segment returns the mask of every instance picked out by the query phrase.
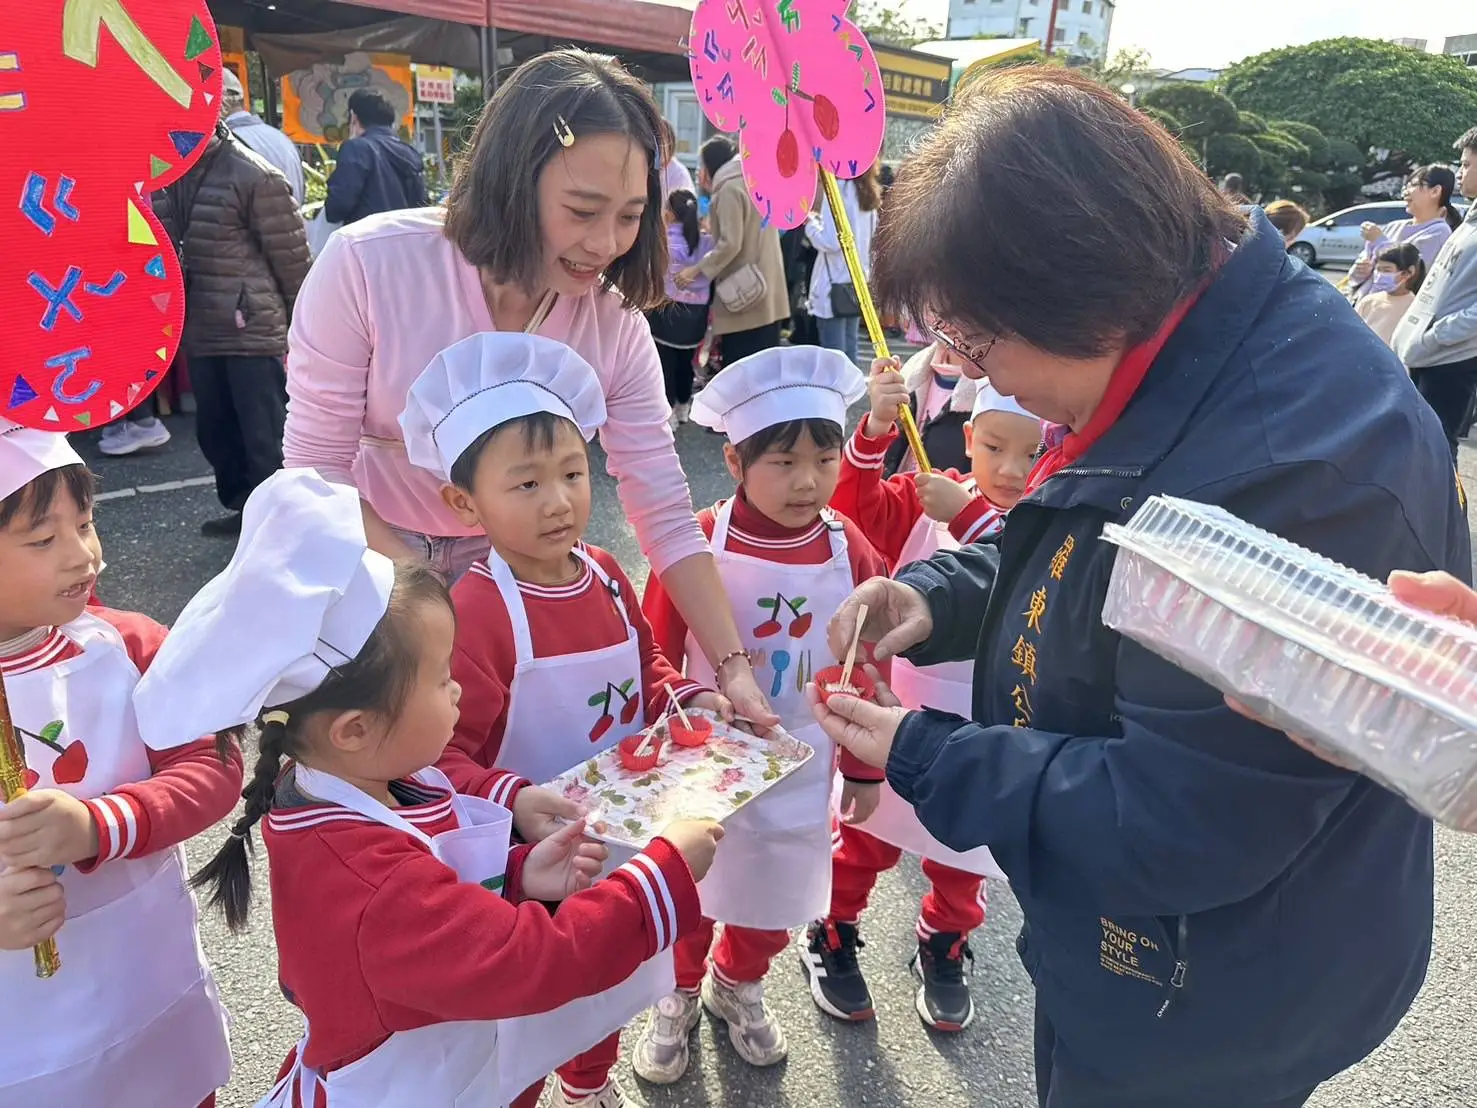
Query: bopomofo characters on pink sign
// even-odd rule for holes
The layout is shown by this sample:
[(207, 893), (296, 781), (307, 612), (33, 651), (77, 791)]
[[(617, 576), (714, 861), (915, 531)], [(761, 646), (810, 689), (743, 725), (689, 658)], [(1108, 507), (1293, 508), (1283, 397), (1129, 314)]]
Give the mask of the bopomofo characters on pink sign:
[(803, 223), (816, 195), (819, 166), (844, 179), (864, 174), (878, 156), (886, 126), (878, 62), (861, 31), (845, 17), (849, 0), (700, 0), (694, 13), (689, 47), (692, 77), (706, 116), (722, 131), (739, 131), (743, 174), (751, 197), (768, 222), (781, 230)]

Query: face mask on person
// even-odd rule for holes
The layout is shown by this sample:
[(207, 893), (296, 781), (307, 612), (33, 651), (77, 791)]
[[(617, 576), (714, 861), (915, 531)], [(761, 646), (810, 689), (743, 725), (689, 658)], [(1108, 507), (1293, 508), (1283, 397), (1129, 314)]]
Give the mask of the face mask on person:
[(1396, 291), (1398, 283), (1398, 274), (1378, 272), (1373, 275), (1371, 282), (1371, 291), (1390, 293)]

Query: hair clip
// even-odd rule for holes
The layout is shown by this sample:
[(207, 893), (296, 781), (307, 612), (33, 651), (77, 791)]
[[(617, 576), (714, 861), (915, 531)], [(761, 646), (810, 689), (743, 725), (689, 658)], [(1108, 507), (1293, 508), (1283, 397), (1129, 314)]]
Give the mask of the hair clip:
[(280, 710), (275, 710), (263, 714), (261, 718), (264, 724), (276, 724), (284, 727), (288, 725), (290, 717), (288, 712)]
[(562, 115), (558, 115), (553, 125), (556, 136), (563, 147), (568, 148), (573, 146), (575, 141), (575, 135)]

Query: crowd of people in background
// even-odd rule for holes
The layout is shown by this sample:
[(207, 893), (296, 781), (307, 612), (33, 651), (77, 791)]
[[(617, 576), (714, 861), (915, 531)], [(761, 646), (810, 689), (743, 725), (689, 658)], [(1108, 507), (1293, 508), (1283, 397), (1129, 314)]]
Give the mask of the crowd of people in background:
[[(861, 266), (883, 309), (926, 344), (914, 358), (860, 364), (860, 297), (831, 210), (820, 202), (787, 243), (753, 206), (732, 141), (709, 138), (688, 181), (650, 90), (614, 59), (571, 48), (520, 65), (481, 112), (445, 205), (427, 207), (423, 168), (382, 96), (356, 91), (325, 213), (339, 227), (314, 259), (292, 181), (267, 158), (281, 147), (233, 94), (199, 164), (151, 201), (186, 270), (184, 350), (197, 403), (196, 431), (226, 512), (205, 533), (242, 536), (235, 556), (170, 630), (98, 606), (92, 475), (60, 434), (0, 435), (0, 656), (32, 740), (56, 749), (34, 794), (0, 810), (0, 936), (38, 1042), (81, 997), (98, 1011), (67, 1040), (76, 1064), (20, 1048), (0, 1087), (28, 1103), (95, 1103), (117, 1091), (122, 1108), (211, 1103), (231, 1069), (225, 1017), (200, 948), (179, 845), (245, 805), (195, 884), (238, 930), (252, 905), (252, 835), (268, 847), (279, 986), (307, 1025), (263, 1105), (494, 1104), (561, 1108), (622, 1108), (620, 1030), (646, 1012), (630, 1058), (647, 1083), (681, 1081), (704, 1008), (750, 1067), (777, 1066), (789, 1052), (764, 979), (794, 941), (817, 1008), (847, 1024), (873, 1018), (860, 929), (878, 875), (916, 853), (928, 878), (911, 963), (918, 1017), (933, 1030), (962, 1033), (975, 1018), (968, 977), (991, 879), (1007, 878), (1025, 920), (1015, 947), (1031, 980), (1037, 1097), (1042, 1108), (1302, 1108), (1321, 1084), (1377, 1049), (1411, 1008), (1431, 956), (1434, 895), (1433, 822), (1398, 795), (1234, 709), (1216, 689), (1103, 625), (1113, 548), (1097, 539), (1156, 494), (1207, 502), (1380, 581), (1402, 570), (1471, 577), (1469, 526), (1452, 461), (1477, 380), (1477, 204), (1459, 221), (1454, 195), (1477, 198), (1477, 127), (1459, 138), (1460, 171), (1426, 165), (1407, 181), (1408, 221), (1368, 229), (1346, 295), (1286, 253), (1308, 214), (1290, 202), (1259, 208), (1231, 178), (1218, 189), (1175, 138), (1109, 88), (1069, 69), (992, 69), (964, 88), (888, 189), (875, 165), (840, 190)], [(667, 706), (799, 737), (812, 756), (726, 822), (679, 820), (625, 855), (584, 839), (582, 792), (541, 787), (634, 739), (670, 719)], [(582, 542), (593, 508), (588, 442), (596, 436), (650, 575), (642, 599), (614, 555)], [(67, 792), (62, 706), (71, 720), (105, 717), (120, 755), (101, 796)], [(106, 922), (70, 911), (62, 883), (173, 921), (144, 973)], [(733, 494), (695, 512), (673, 429), (689, 419), (718, 435)], [(61, 930), (107, 952), (74, 995), (35, 985), (28, 948)], [(898, 441), (902, 411), (914, 414), (934, 466)], [(158, 446), (154, 415), (106, 431)], [(160, 1002), (157, 1021), (126, 1007), (132, 989)]]

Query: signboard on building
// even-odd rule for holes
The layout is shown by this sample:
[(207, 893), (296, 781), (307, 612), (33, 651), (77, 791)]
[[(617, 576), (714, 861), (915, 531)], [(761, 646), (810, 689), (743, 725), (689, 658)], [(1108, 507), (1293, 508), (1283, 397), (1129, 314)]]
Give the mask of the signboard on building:
[(949, 96), (953, 65), (952, 60), (934, 55), (873, 43), (873, 49), (878, 61), (887, 116), (882, 158), (887, 161), (901, 160), (914, 141), (933, 124)]
[(952, 67), (952, 60), (915, 51), (877, 44), (872, 45), (878, 61), (888, 114), (925, 119), (934, 119), (949, 96)]
[(455, 72), (452, 67), (434, 66), (417, 64), (415, 68), (416, 82), (416, 98), (418, 102), (438, 104), (455, 104)]

